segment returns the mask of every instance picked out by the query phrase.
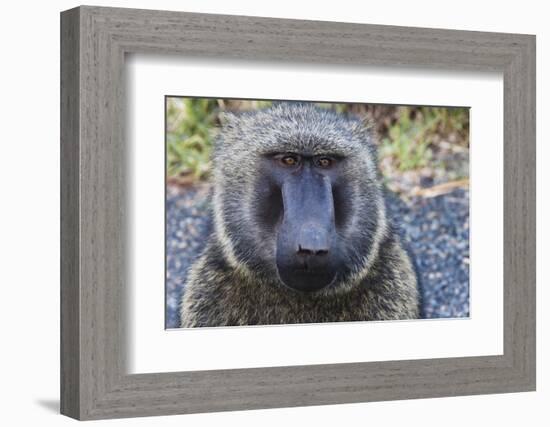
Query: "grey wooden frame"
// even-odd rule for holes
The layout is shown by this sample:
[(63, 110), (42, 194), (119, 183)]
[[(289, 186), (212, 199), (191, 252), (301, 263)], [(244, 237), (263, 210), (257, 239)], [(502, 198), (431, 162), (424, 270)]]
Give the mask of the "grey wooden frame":
[[(61, 412), (78, 420), (328, 404), (476, 394), (535, 390), (535, 37), (530, 35), (505, 34), (202, 14), (93, 7), (84, 6), (61, 13)], [(504, 355), (494, 356), (205, 371), (127, 375), (125, 368), (125, 329), (126, 235), (124, 107), (125, 98), (124, 71), (125, 54), (134, 52), (270, 60), (326, 64), (411, 66), (456, 70), (490, 70), (504, 73)]]

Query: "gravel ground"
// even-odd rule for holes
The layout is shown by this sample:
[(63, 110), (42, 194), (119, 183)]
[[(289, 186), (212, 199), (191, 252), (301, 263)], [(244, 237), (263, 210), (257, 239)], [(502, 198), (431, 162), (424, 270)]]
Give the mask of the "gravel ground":
[(401, 235), (405, 245), (414, 260), (422, 292), (422, 304), (423, 318), (469, 317), (469, 192), (462, 189), (457, 189), (450, 193), (433, 198), (413, 198), (406, 202), (396, 197), (387, 197), (387, 206), (389, 215)]
[(210, 233), (212, 225), (208, 213), (208, 186), (180, 188), (175, 186), (168, 186), (166, 201), (166, 322), (166, 328), (179, 328), (179, 319), (178, 306), (190, 265), (203, 249), (206, 243), (206, 236)]
[[(469, 193), (462, 189), (457, 189), (452, 192), (444, 195), (428, 198), (417, 197), (406, 201), (395, 196), (387, 197), (388, 214), (393, 220), (415, 262), (423, 294), (423, 317), (434, 318), (465, 317), (469, 316)], [(208, 214), (208, 186), (201, 186), (181, 188), (168, 186), (166, 205), (167, 262), (166, 301), (166, 328), (178, 328), (178, 304), (190, 265), (203, 249), (212, 226)]]

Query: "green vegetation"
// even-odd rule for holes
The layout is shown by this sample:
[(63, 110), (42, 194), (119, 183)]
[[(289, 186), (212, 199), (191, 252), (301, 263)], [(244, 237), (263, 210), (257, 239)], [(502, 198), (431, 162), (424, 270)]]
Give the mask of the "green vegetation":
[[(449, 170), (449, 177), (467, 177), (467, 162), (469, 143), (469, 113), (467, 108), (392, 106), (357, 104), (341, 104), (319, 103), (320, 107), (333, 109), (338, 112), (355, 114), (371, 123), (379, 141), (379, 151), (382, 173), (387, 179), (400, 173), (419, 170), (428, 167)], [(167, 98), (166, 110), (167, 176), (173, 181), (186, 183), (207, 179), (211, 168), (210, 159), (213, 138), (219, 125), (219, 113), (224, 110), (241, 111), (269, 107), (271, 101), (256, 101), (213, 99)], [(460, 153), (466, 159), (453, 171), (456, 162), (447, 160), (456, 153)]]
[(386, 137), (382, 139), (380, 150), (380, 157), (384, 158), (389, 156), (393, 157), (397, 167), (401, 171), (412, 170), (427, 166), (432, 159), (434, 153), (430, 147), (436, 146), (443, 136), (447, 136), (453, 132), (464, 132), (468, 121), (468, 110), (464, 108), (418, 107), (398, 107), (398, 120), (389, 127)]
[(387, 136), (382, 139), (379, 153), (381, 158), (391, 157), (396, 167), (401, 171), (413, 170), (427, 166), (434, 156), (432, 147), (436, 147), (442, 139), (451, 137), (455, 140), (460, 139), (467, 145), (468, 141), (468, 110), (464, 108), (422, 107), (397, 107), (396, 120), (387, 130)]
[(196, 179), (202, 179), (206, 177), (210, 168), (210, 157), (212, 145), (212, 130), (217, 123), (217, 101), (209, 99), (167, 98), (167, 133), (166, 137), (167, 151), (167, 173), (169, 177), (187, 175), (191, 175)]

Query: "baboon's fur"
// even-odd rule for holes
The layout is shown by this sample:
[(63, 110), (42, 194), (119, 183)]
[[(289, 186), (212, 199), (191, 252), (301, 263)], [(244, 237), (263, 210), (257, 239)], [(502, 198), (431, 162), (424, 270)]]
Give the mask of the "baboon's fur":
[[(411, 319), (419, 316), (419, 299), (416, 276), (410, 259), (386, 218), (385, 205), (377, 168), (377, 162), (369, 131), (361, 121), (307, 104), (280, 103), (268, 109), (236, 115), (225, 115), (222, 130), (217, 140), (213, 158), (213, 207), (214, 229), (204, 251), (191, 268), (181, 304), (181, 327), (304, 323), (368, 320)], [(275, 245), (273, 236), (259, 226), (253, 213), (255, 186), (258, 176), (257, 160), (267, 152), (298, 152), (303, 151), (338, 154), (350, 159), (344, 173), (350, 188), (348, 200), (340, 200), (348, 215), (346, 226), (337, 232), (346, 245), (347, 272), (339, 276), (337, 283), (314, 293), (300, 293), (284, 287), (278, 279), (274, 258)]]

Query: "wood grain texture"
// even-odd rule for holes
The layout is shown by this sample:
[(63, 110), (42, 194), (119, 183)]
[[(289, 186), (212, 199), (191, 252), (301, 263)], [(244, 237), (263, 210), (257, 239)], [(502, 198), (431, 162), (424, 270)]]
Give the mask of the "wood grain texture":
[(79, 246), (79, 102), (80, 91), (79, 70), (79, 10), (67, 11), (61, 21), (61, 126), (60, 133), (61, 139), (60, 162), (62, 166), (61, 183), (60, 230), (61, 228), (61, 275), (61, 335), (60, 339), (61, 369), (61, 412), (73, 417), (78, 417), (80, 412), (80, 348), (79, 344), (80, 334), (80, 306), (79, 269), (80, 265)]
[[(62, 345), (61, 412), (78, 420), (280, 407), (535, 390), (535, 36), (369, 25), (108, 8), (82, 7), (62, 13), (61, 115), (62, 261)], [(330, 66), (388, 65), (398, 67), (500, 71), (504, 76), (504, 169), (504, 355), (497, 356), (205, 371), (128, 375), (125, 368), (126, 350), (125, 297), (130, 274), (126, 253), (131, 238), (126, 223), (128, 166), (126, 162), (124, 56), (129, 53), (170, 54), (198, 57), (273, 61)]]

